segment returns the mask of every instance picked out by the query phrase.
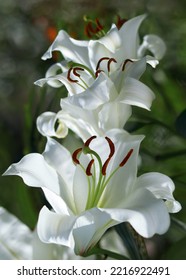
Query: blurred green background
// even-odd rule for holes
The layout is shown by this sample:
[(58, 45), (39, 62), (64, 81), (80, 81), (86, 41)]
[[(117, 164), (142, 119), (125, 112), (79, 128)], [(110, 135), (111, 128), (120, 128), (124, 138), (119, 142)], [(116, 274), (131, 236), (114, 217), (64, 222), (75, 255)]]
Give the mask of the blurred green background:
[[(36, 117), (45, 110), (59, 111), (59, 100), (65, 93), (64, 89), (54, 89), (47, 86), (42, 89), (34, 85), (34, 81), (44, 76), (48, 67), (54, 63), (59, 56), (55, 55), (53, 59), (43, 62), (41, 57), (51, 43), (56, 30), (64, 29), (73, 37), (77, 39), (85, 39), (83, 15), (87, 15), (94, 20), (97, 16), (108, 31), (118, 14), (121, 18), (129, 19), (146, 12), (148, 16), (141, 26), (140, 31), (140, 36), (150, 33), (156, 34), (163, 38), (167, 46), (166, 55), (155, 70), (149, 67), (142, 80), (156, 93), (156, 99), (153, 103), (151, 112), (135, 108), (133, 110), (133, 116), (128, 123), (126, 129), (132, 133), (144, 133), (146, 137), (141, 146), (142, 163), (139, 173), (154, 171), (163, 172), (174, 180), (176, 186), (175, 197), (181, 203), (183, 208), (180, 213), (172, 215), (172, 221), (170, 229), (163, 237), (156, 236), (151, 240), (147, 241), (149, 248), (153, 247), (152, 258), (175, 259), (186, 259), (186, 146), (186, 5), (185, 0), (176, 1), (172, 0), (132, 0), (128, 1), (116, 0), (112, 1), (102, 0), (76, 0), (0, 0), (0, 59), (1, 63), (0, 72), (0, 174), (4, 172), (11, 163), (19, 161), (24, 155), (30, 152), (42, 152), (45, 141), (36, 130), (35, 123)], [(14, 177), (0, 177), (0, 204), (32, 228), (35, 226), (39, 210), (43, 204), (44, 199), (40, 190), (26, 187), (20, 178)]]

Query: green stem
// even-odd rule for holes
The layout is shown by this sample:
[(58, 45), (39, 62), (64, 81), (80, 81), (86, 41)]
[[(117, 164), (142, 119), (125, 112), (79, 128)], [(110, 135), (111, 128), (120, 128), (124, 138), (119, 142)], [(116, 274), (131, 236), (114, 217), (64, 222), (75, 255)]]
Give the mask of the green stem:
[(129, 223), (123, 223), (116, 226), (114, 227), (121, 238), (126, 248), (127, 249), (131, 259), (136, 260), (143, 260), (148, 259), (148, 255), (146, 249), (145, 243), (143, 237), (140, 236), (132, 227)]
[(99, 248), (93, 248), (91, 249), (82, 256), (87, 257), (93, 255), (103, 255), (106, 257), (104, 258), (109, 257), (110, 257), (114, 259), (121, 260), (128, 260), (128, 258), (127, 257), (111, 251), (105, 249)]

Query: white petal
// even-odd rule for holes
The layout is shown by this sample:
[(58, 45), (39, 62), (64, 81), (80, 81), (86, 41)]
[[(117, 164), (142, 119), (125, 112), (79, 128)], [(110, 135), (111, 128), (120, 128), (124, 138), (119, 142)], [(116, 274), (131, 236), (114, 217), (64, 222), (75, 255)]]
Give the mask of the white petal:
[(172, 194), (175, 188), (175, 186), (172, 180), (167, 176), (163, 174), (154, 172), (151, 172), (140, 176), (137, 180), (137, 188), (142, 188), (140, 187), (146, 188), (152, 192), (155, 196), (155, 197), (160, 198), (166, 201), (165, 205), (166, 203), (169, 212), (174, 213), (181, 211), (181, 207), (180, 203), (175, 200)]
[[(67, 107), (61, 100), (62, 107), (68, 111), (62, 110), (58, 116), (61, 121), (65, 123), (65, 125), (81, 138), (84, 142), (85, 141), (92, 135), (96, 134), (93, 127), (94, 127), (95, 123), (94, 117), (92, 113), (90, 113), (90, 111), (87, 111), (88, 113), (85, 114), (84, 112), (81, 114), (82, 109), (78, 108), (75, 106), (68, 105)], [(79, 113), (79, 117), (78, 115)]]
[(40, 187), (47, 188), (59, 195), (60, 189), (58, 176), (56, 172), (52, 167), (48, 165), (44, 158), (41, 154), (33, 153), (25, 156), (17, 163), (12, 164), (3, 175), (17, 175), (21, 177), (22, 177), (23, 181), (29, 186), (36, 187)]
[(64, 57), (65, 59), (70, 60), (74, 62), (80, 63), (89, 67), (90, 67), (89, 62), (88, 55), (88, 51), (87, 47), (88, 43), (87, 41), (79, 41), (72, 38), (64, 31), (62, 29), (58, 34), (55, 40), (44, 55), (42, 57), (43, 60), (45, 60), (52, 57), (52, 52), (55, 51), (60, 51)]
[(86, 169), (90, 160), (87, 155), (82, 154), (79, 158), (81, 165), (77, 165), (74, 177), (74, 181), (73, 190), (74, 198), (76, 209), (76, 213), (79, 214), (84, 211), (86, 206), (89, 189), (88, 180), (92, 180), (92, 178), (88, 178), (81, 166), (82, 166), (86, 167), (84, 168)]
[[(98, 114), (100, 123), (100, 127), (105, 131), (107, 131), (113, 128), (123, 128), (125, 124), (131, 115), (131, 106), (127, 105), (123, 103), (118, 103), (120, 102), (112, 101), (114, 102), (109, 102), (103, 105)], [(112, 119), (111, 117), (112, 114)]]
[[(48, 138), (44, 153), (43, 154), (44, 158), (48, 164), (56, 170), (58, 174), (59, 188), (60, 186), (59, 194), (63, 199), (71, 210), (74, 210), (73, 195), (73, 181), (75, 170), (75, 166), (72, 160), (72, 157), (68, 150), (53, 139), (49, 138)], [(56, 198), (52, 199), (52, 193), (50, 197), (50, 195), (48, 196), (48, 200), (55, 210), (54, 202), (55, 204), (55, 199)], [(56, 207), (60, 208), (59, 207), (58, 204)], [(51, 202), (51, 198), (52, 200), (54, 203)], [(59, 200), (57, 197), (56, 200), (58, 199)]]
[(151, 105), (153, 100), (154, 100), (155, 96), (151, 89), (141, 82), (135, 79), (128, 77), (125, 82), (125, 88), (122, 89), (118, 98), (118, 101), (122, 102), (126, 104), (137, 106), (145, 109), (150, 110)]
[(74, 240), (72, 235), (72, 231), (74, 224), (76, 220), (75, 216), (70, 216), (63, 214), (58, 214), (51, 211), (46, 207), (44, 206), (41, 210), (39, 216), (37, 229), (39, 238), (43, 241), (41, 242), (58, 244), (66, 246), (73, 248), (74, 246)]
[(105, 75), (101, 73), (100, 73), (99, 77), (96, 79), (92, 86), (91, 86), (86, 90), (80, 94), (69, 97), (63, 99), (65, 103), (70, 103), (79, 107), (83, 108), (87, 110), (92, 110), (97, 108), (101, 105), (117, 97), (117, 93), (115, 89), (115, 87), (112, 81)]
[[(112, 58), (117, 50), (121, 45), (121, 41), (117, 27), (113, 24), (110, 30), (106, 35), (101, 38), (97, 40), (91, 40), (89, 43), (88, 49), (89, 53), (89, 57), (93, 70), (96, 71), (96, 68), (98, 63), (101, 58), (106, 57)], [(104, 62), (102, 62), (100, 68), (100, 69), (105, 70), (106, 70)]]
[(0, 207), (0, 256), (0, 260), (13, 260), (17, 259), (22, 260), (31, 259), (32, 257), (32, 233), (28, 227), (7, 211), (4, 208)]
[(124, 23), (122, 27), (120, 28), (119, 33), (120, 37), (122, 41), (122, 47), (120, 50), (120, 57), (124, 59), (133, 59), (137, 58), (137, 50), (139, 42), (138, 33), (138, 31), (139, 27), (146, 16), (144, 15), (140, 15), (142, 16), (138, 16)]
[(130, 194), (132, 195), (125, 198), (124, 197), (123, 208), (117, 209), (116, 208), (112, 209), (103, 209), (106, 213), (110, 214), (111, 218), (119, 223), (124, 222), (129, 222), (136, 231), (141, 235), (146, 238), (152, 237), (155, 234), (164, 234), (168, 230), (170, 223), (170, 218), (166, 207), (162, 200), (156, 198), (146, 189), (141, 188)]
[(99, 135), (103, 134), (103, 133), (99, 127), (98, 118), (98, 114), (97, 110), (90, 110), (82, 109), (81, 107), (73, 105), (74, 104), (69, 103), (66, 99), (62, 99), (61, 102), (61, 106), (64, 110), (61, 115), (62, 120), (64, 120), (65, 124), (71, 129), (82, 139), (86, 141), (90, 136), (95, 135)]
[(81, 255), (87, 251), (89, 249), (95, 246), (107, 229), (116, 224), (118, 223), (114, 221), (113, 221), (110, 216), (110, 215), (106, 213), (101, 209), (93, 208), (81, 215), (83, 216), (78, 217), (74, 227), (73, 234), (75, 242), (75, 251), (76, 253)]
[(39, 238), (37, 234), (37, 231), (34, 232), (33, 252), (33, 260), (71, 260), (80, 259), (80, 257), (76, 255), (75, 256), (74, 250), (65, 246), (54, 244), (50, 244), (42, 242)]
[(145, 55), (146, 50), (150, 51), (154, 56), (156, 59), (161, 60), (164, 55), (166, 51), (166, 46), (164, 42), (160, 37), (156, 35), (151, 34), (149, 35), (144, 36), (143, 41), (138, 50), (138, 54), (140, 58), (141, 57)]
[[(46, 75), (47, 76), (43, 79), (41, 79), (35, 82), (34, 84), (35, 84), (42, 87), (45, 83), (47, 83), (51, 86), (55, 88), (61, 87), (62, 86), (62, 82), (60, 80), (56, 79), (54, 79), (55, 76), (59, 76), (57, 74), (59, 71), (59, 69), (62, 74), (64, 72), (64, 68), (62, 64), (61, 63), (57, 63), (53, 65), (47, 70)], [(53, 79), (50, 79), (51, 78)]]
[[(68, 129), (64, 122), (60, 121), (58, 117), (58, 114), (51, 112), (44, 112), (37, 118), (36, 123), (38, 131), (44, 136), (48, 136), (52, 137), (63, 138), (68, 134)], [(55, 129), (55, 126), (57, 122), (58, 124), (57, 129)]]
[(127, 155), (132, 148), (133, 152), (124, 166), (119, 168), (117, 171), (109, 181), (109, 182), (98, 205), (99, 207), (104, 208), (119, 208), (134, 188), (137, 172), (137, 165), (139, 149), (139, 145), (144, 137), (139, 135), (140, 136), (133, 136), (129, 134), (122, 132), (118, 132), (113, 130), (112, 132), (116, 135), (108, 134), (107, 132), (107, 136), (112, 140), (115, 145), (115, 153), (108, 166), (106, 172), (108, 178), (111, 173), (118, 168), (120, 164)]

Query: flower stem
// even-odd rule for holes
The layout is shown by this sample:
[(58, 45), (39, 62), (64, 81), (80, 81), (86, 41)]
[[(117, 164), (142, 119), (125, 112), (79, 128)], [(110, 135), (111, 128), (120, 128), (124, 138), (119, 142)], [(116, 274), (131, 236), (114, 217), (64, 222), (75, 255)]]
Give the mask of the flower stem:
[(128, 260), (128, 258), (127, 257), (111, 251), (104, 249), (96, 247), (95, 247), (91, 249), (82, 256), (87, 257), (93, 255), (104, 255), (105, 258), (109, 257), (113, 259), (122, 260)]
[(115, 227), (115, 228), (117, 232), (118, 233), (127, 249), (131, 259), (136, 260), (144, 260), (148, 259), (148, 256), (145, 244), (143, 237), (138, 234), (132, 227), (129, 223), (123, 223), (116, 226)]

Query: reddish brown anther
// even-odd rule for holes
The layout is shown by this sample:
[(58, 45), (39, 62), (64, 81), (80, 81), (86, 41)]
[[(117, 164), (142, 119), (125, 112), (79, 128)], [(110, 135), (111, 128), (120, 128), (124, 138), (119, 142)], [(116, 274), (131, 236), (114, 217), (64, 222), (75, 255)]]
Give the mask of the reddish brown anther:
[(122, 69), (122, 71), (124, 71), (127, 63), (129, 62), (133, 63), (134, 62), (130, 59), (126, 59), (123, 64)]
[(76, 149), (72, 155), (72, 158), (75, 164), (80, 164), (80, 163), (77, 157), (78, 157), (79, 154), (82, 150), (82, 148), (78, 148), (77, 151)]
[(127, 19), (122, 19), (118, 14), (117, 18), (117, 22), (116, 25), (119, 30), (123, 25), (126, 21), (127, 23)]
[[(90, 21), (86, 24), (85, 29), (85, 34), (90, 38), (92, 38), (92, 36), (97, 34), (99, 31), (103, 30), (104, 27), (103, 26), (100, 22), (98, 18), (97, 19), (96, 17), (95, 22), (92, 22)], [(93, 24), (95, 24), (95, 27), (93, 27)]]
[(107, 141), (109, 145), (110, 149), (110, 153), (107, 159), (103, 165), (102, 168), (102, 175), (106, 176), (104, 175), (106, 175), (106, 170), (109, 163), (111, 159), (115, 152), (115, 148), (114, 144), (110, 138), (109, 137), (105, 137), (105, 138)]
[(104, 27), (103, 26), (100, 22), (98, 18), (95, 19), (97, 20), (95, 20), (97, 25), (97, 29), (100, 31), (103, 30)]
[(95, 136), (90, 137), (84, 144), (84, 146), (89, 147), (90, 144), (92, 140), (96, 138), (98, 136), (93, 135)]
[(97, 78), (100, 73), (105, 71), (99, 69), (99, 71), (98, 69), (95, 73), (95, 77)]
[(133, 149), (130, 149), (130, 151), (128, 153), (119, 165), (121, 167), (123, 167), (127, 162), (131, 156), (133, 152)]
[(91, 169), (92, 166), (94, 162), (94, 159), (92, 159), (89, 163), (86, 169), (86, 175), (88, 176), (92, 176)]
[(110, 66), (112, 62), (118, 63), (117, 62), (114, 58), (110, 58), (107, 65), (108, 72), (110, 72)]
[(96, 67), (96, 71), (99, 70), (101, 62), (105, 60), (110, 60), (110, 58), (108, 57), (103, 57), (100, 59), (99, 60)]
[(115, 146), (113, 142), (110, 138), (106, 136), (105, 139), (106, 139), (108, 143), (110, 148), (110, 152), (109, 157), (112, 157), (114, 155), (115, 151)]
[(84, 71), (84, 69), (80, 67), (74, 67), (73, 70), (73, 74), (78, 77), (80, 77), (80, 74), (76, 72), (79, 71)]
[(78, 81), (79, 80), (75, 80), (71, 78), (71, 71), (75, 72), (74, 71), (73, 67), (72, 66), (71, 68), (69, 68), (67, 75), (67, 79), (71, 82), (77, 83)]

